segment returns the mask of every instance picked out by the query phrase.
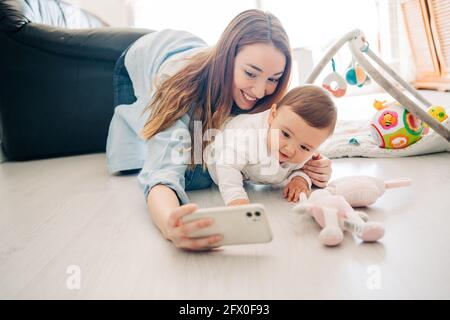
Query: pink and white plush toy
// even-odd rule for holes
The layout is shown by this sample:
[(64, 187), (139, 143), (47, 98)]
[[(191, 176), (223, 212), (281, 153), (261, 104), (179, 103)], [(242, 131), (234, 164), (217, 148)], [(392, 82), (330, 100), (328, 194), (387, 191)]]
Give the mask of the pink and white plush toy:
[(300, 198), (301, 202), (293, 208), (294, 212), (310, 214), (323, 229), (320, 233), (319, 238), (322, 243), (327, 246), (334, 246), (338, 245), (343, 241), (344, 237), (343, 231), (348, 231), (353, 233), (365, 242), (372, 242), (377, 241), (383, 237), (385, 232), (384, 228), (380, 223), (368, 221), (368, 217), (364, 212), (356, 211), (352, 207), (361, 207), (373, 204), (387, 189), (400, 187), (410, 185), (410, 180), (405, 178), (386, 181), (375, 177), (365, 176), (355, 176), (337, 179), (330, 183), (327, 188), (316, 190), (307, 198), (305, 194), (301, 194)]

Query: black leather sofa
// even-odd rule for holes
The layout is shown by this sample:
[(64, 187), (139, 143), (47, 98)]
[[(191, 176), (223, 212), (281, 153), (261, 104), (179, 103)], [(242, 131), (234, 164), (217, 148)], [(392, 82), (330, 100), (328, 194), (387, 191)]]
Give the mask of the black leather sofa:
[(98, 17), (62, 1), (54, 0), (0, 0), (0, 139), (4, 153), (8, 160), (26, 160), (98, 152), (104, 152), (109, 123), (113, 113), (113, 93), (112, 78), (115, 62), (120, 55), (130, 44), (151, 30), (127, 28), (111, 28)]

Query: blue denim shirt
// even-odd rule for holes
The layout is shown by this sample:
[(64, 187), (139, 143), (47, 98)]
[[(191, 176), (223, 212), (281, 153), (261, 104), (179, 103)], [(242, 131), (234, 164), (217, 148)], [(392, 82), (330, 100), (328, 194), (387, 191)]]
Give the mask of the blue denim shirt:
[(150, 101), (154, 90), (153, 81), (158, 74), (161, 65), (169, 63), (177, 54), (207, 46), (204, 41), (188, 32), (171, 30), (162, 30), (142, 37), (130, 46), (117, 61), (115, 68), (114, 80), (115, 110), (110, 125), (107, 142), (106, 151), (107, 166), (110, 173), (116, 173), (130, 170), (141, 169), (138, 179), (146, 197), (152, 187), (158, 184), (163, 184), (174, 190), (181, 204), (190, 202), (186, 191), (210, 187), (212, 181), (207, 171), (204, 171), (201, 165), (197, 165), (193, 170), (187, 169), (187, 164), (173, 159), (173, 153), (180, 149), (190, 147), (190, 139), (181, 140), (173, 133), (182, 131), (189, 138), (189, 114), (185, 115), (174, 123), (171, 127), (157, 134), (150, 139), (146, 141), (140, 137), (140, 133), (151, 111), (142, 112)]

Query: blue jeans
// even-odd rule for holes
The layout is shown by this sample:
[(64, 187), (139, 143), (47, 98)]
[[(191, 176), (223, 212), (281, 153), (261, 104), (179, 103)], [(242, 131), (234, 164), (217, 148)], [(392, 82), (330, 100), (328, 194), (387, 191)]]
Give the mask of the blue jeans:
[[(113, 80), (114, 94), (114, 107), (121, 105), (131, 104), (136, 101), (133, 86), (125, 65), (125, 56), (129, 48), (129, 46), (121, 55), (117, 61), (114, 70)], [(185, 190), (188, 191), (202, 189), (210, 187), (213, 182), (206, 168), (204, 171), (202, 165), (196, 165), (192, 170), (188, 168), (185, 172)], [(136, 173), (140, 171), (140, 169), (135, 170), (131, 170), (121, 173)]]
[(113, 77), (114, 99), (114, 107), (123, 104), (131, 104), (136, 101), (136, 96), (135, 98), (133, 86), (130, 78), (125, 66), (125, 56), (131, 46), (131, 44), (121, 55), (118, 59), (115, 65)]

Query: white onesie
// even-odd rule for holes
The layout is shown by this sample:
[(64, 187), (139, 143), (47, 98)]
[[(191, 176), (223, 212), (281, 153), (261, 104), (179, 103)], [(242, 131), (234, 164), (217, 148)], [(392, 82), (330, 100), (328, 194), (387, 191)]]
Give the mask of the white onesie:
[(254, 114), (245, 114), (239, 115), (228, 120), (225, 124), (223, 129), (208, 146), (205, 151), (204, 158), (206, 162), (208, 170), (212, 179), (218, 186), (224, 201), (227, 204), (236, 199), (249, 199), (242, 184), (245, 179), (253, 182), (265, 184), (281, 184), (289, 181), (296, 176), (301, 176), (306, 180), (311, 188), (311, 180), (305, 173), (300, 170), (309, 159), (300, 164), (294, 164), (285, 162), (280, 164), (277, 158), (270, 155), (267, 146), (267, 142), (269, 131), (269, 125), (268, 121), (270, 110)]

